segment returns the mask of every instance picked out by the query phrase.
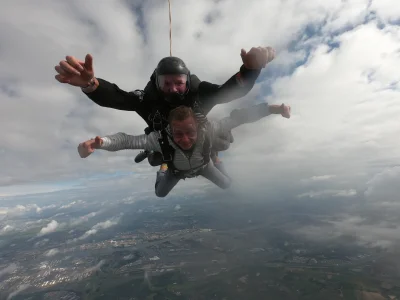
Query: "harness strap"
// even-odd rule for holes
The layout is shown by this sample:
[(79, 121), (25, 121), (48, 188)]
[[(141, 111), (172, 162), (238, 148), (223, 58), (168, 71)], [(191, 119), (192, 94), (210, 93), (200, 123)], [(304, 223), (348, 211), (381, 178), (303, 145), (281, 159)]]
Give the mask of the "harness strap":
[(168, 137), (167, 133), (165, 129), (162, 129), (159, 133), (160, 136), (158, 140), (160, 145), (162, 157), (163, 157), (163, 161), (168, 163), (170, 161), (172, 165), (173, 158), (173, 154), (175, 149), (174, 150), (170, 144), (169, 145)]
[(212, 144), (211, 141), (211, 134), (209, 134), (209, 123), (207, 123), (205, 129), (205, 138), (203, 146), (203, 153), (204, 161), (203, 165), (204, 165), (208, 164), (210, 160)]
[[(194, 177), (198, 176), (198, 174), (210, 161), (211, 157), (211, 151), (212, 145), (211, 140), (211, 136), (209, 133), (209, 123), (206, 123), (204, 128), (205, 132), (205, 138), (204, 140), (202, 152), (204, 160), (202, 165), (196, 168), (197, 170), (188, 177)], [(181, 179), (189, 176), (185, 175), (185, 171), (181, 171), (176, 169), (173, 164), (172, 160), (167, 163), (169, 168), (174, 172), (174, 175), (180, 177)], [(170, 146), (172, 150), (176, 151), (171, 146)]]

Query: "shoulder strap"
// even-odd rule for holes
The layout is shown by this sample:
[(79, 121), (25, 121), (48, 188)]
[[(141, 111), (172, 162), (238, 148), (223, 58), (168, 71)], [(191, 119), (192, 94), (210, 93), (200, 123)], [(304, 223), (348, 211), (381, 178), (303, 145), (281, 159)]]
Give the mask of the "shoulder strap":
[(208, 120), (205, 113), (204, 114), (204, 110), (202, 109), (197, 101), (195, 101), (193, 105), (193, 111), (196, 117), (197, 122), (202, 125), (204, 125), (208, 123)]
[(147, 84), (144, 90), (144, 94), (143, 98), (148, 111), (147, 122), (151, 124), (149, 127), (148, 131), (152, 131), (154, 130), (159, 131), (163, 129), (166, 125), (165, 107), (162, 102), (160, 102), (159, 96), (156, 85), (155, 85), (154, 81), (150, 80)]
[(203, 145), (203, 150), (204, 164), (208, 164), (210, 160), (212, 143), (211, 143), (210, 124), (211, 123), (207, 123), (205, 126), (205, 139)]
[(165, 128), (158, 132), (160, 132), (161, 136), (158, 140), (160, 145), (162, 157), (163, 157), (163, 161), (168, 162), (172, 162), (173, 160), (173, 155), (175, 150), (169, 143), (168, 139), (168, 135)]

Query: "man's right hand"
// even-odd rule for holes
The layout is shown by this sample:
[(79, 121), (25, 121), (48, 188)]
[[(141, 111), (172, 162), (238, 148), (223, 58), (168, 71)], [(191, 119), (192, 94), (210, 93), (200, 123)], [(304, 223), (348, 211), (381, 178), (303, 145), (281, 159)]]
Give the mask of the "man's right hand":
[(66, 60), (60, 62), (55, 68), (58, 74), (54, 78), (61, 83), (67, 83), (71, 85), (81, 87), (81, 88), (86, 87), (94, 76), (93, 65), (93, 59), (91, 55), (87, 54), (84, 62), (72, 56), (66, 56)]
[(99, 149), (101, 146), (103, 142), (101, 138), (98, 136), (94, 139), (88, 140), (84, 142), (79, 144), (78, 148), (78, 152), (81, 158), (85, 158), (87, 157), (95, 151), (95, 149)]

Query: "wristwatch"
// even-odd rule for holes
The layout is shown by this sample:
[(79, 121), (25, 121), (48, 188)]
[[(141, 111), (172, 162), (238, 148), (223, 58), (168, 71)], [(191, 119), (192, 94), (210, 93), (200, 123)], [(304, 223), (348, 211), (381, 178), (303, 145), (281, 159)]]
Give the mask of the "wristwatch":
[(90, 87), (93, 87), (95, 84), (95, 77), (92, 77), (89, 81), (87, 86), (83, 87), (82, 88), (82, 89), (86, 89)]

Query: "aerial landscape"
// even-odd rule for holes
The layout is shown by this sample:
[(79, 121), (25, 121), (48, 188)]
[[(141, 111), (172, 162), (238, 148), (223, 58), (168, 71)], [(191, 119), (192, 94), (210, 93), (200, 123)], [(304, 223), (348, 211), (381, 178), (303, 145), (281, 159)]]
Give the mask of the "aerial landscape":
[(341, 213), (341, 208), (317, 204), (316, 200), (276, 201), (270, 200), (249, 202), (217, 194), (214, 199), (199, 195), (161, 200), (149, 195), (127, 195), (112, 203), (98, 199), (65, 197), (59, 201), (40, 207), (34, 203), (38, 196), (22, 205), (3, 208), (1, 242), (0, 294), (5, 300), (11, 292), (20, 292), (12, 299), (247, 299), (259, 299), (267, 296), (271, 299), (399, 299), (400, 294), (398, 253), (378, 245), (357, 243), (357, 238), (349, 234), (332, 235), (329, 241), (310, 239), (304, 232), (311, 228), (320, 228), (328, 224), (327, 218), (333, 219)]

